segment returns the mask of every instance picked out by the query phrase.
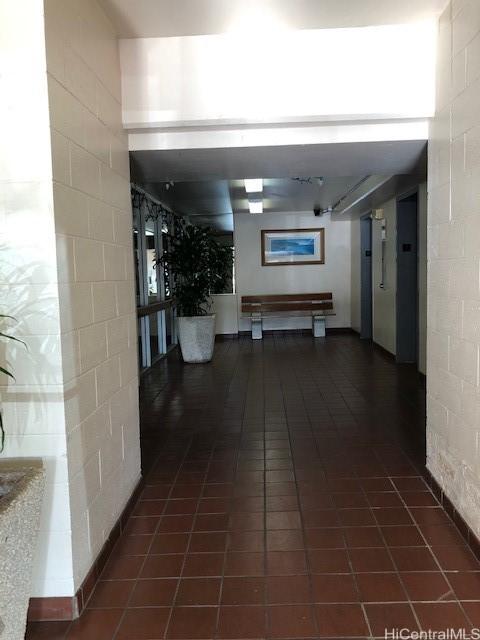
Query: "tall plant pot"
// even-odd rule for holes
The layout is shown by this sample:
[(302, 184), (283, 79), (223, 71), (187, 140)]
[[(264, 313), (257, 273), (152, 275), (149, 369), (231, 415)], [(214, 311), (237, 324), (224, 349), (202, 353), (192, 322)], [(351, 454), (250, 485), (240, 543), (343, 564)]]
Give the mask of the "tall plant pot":
[(39, 526), (45, 479), (45, 474), (41, 460), (11, 459), (0, 460), (0, 638), (8, 640), (23, 640), (25, 634), (27, 613), (30, 595), (32, 568)]
[(208, 362), (212, 359), (215, 339), (215, 314), (210, 315), (189, 317), (177, 317), (178, 334), (183, 360), (188, 363), (203, 363)]

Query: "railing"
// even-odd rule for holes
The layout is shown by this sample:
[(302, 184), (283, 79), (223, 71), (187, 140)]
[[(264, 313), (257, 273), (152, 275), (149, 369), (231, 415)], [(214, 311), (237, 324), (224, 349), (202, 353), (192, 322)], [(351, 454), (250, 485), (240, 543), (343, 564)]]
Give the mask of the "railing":
[(175, 306), (176, 302), (175, 299), (166, 299), (168, 300), (155, 302), (144, 306), (137, 306), (137, 317), (143, 317), (169, 308)]

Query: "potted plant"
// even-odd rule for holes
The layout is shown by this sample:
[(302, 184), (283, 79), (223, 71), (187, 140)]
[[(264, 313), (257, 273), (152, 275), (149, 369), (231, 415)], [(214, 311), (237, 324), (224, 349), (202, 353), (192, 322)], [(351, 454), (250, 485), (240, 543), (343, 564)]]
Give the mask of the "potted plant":
[[(30, 593), (32, 568), (39, 525), (44, 483), (44, 472), (41, 460), (6, 458), (0, 460), (0, 637), (12, 640), (22, 640), (25, 634), (26, 622)], [(5, 435), (3, 419), (0, 406), (0, 454), (5, 449)], [(3, 362), (0, 366), (0, 376), (14, 378), (12, 373)], [(25, 344), (13, 336), (0, 331), (0, 339), (7, 342), (14, 341)], [(0, 315), (0, 321), (5, 322), (11, 316)]]
[(186, 363), (201, 363), (210, 361), (212, 357), (215, 337), (215, 315), (209, 313), (211, 306), (211, 295), (222, 291), (231, 273), (232, 251), (230, 247), (220, 245), (215, 239), (211, 229), (188, 224), (182, 227), (178, 226), (175, 235), (168, 236), (163, 255), (158, 261), (165, 269), (172, 294), (176, 301), (178, 334), (182, 356)]

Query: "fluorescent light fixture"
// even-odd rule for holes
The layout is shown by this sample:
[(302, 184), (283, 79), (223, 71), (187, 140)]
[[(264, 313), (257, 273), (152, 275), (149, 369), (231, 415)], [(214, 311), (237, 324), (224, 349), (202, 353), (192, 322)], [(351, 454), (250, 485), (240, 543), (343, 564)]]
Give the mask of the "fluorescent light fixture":
[(244, 181), (245, 189), (247, 193), (259, 193), (263, 191), (263, 181), (262, 177), (257, 179), (245, 179)]
[(249, 201), (249, 210), (251, 214), (259, 214), (263, 212), (263, 204), (262, 200), (259, 200), (255, 201)]

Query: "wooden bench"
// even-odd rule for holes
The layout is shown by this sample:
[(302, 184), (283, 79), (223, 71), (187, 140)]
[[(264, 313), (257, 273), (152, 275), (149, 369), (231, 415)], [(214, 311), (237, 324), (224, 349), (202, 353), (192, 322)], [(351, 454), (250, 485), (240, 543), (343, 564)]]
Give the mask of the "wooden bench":
[(312, 332), (314, 337), (325, 337), (325, 323), (326, 315), (333, 315), (333, 297), (331, 292), (318, 293), (241, 296), (241, 309), (243, 317), (248, 317), (251, 321), (252, 339), (263, 339), (263, 319), (289, 316), (294, 317), (308, 316), (312, 318)]

